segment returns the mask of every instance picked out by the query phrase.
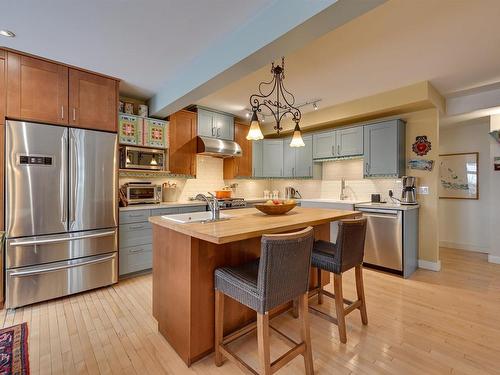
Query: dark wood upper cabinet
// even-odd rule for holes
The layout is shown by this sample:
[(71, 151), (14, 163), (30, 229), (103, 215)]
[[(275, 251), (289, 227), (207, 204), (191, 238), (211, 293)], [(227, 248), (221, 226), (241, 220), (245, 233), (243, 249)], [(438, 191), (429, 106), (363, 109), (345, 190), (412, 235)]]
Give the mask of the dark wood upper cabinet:
[(194, 176), (196, 175), (196, 157), (197, 145), (196, 141), (197, 129), (197, 114), (193, 112), (183, 110), (170, 115), (169, 126), (170, 139), (169, 144), (169, 169), (171, 173)]
[(68, 68), (62, 65), (26, 56), (11, 52), (7, 52), (7, 117), (18, 119), (64, 124), (68, 124)]
[(69, 123), (71, 126), (116, 132), (117, 128), (117, 104), (118, 100), (117, 93), (117, 82), (112, 79), (78, 70), (74, 69), (69, 69)]
[(230, 158), (224, 159), (224, 179), (230, 179), (238, 177), (252, 177), (252, 141), (247, 140), (246, 138), (249, 128), (247, 125), (235, 122), (234, 127), (234, 140), (242, 147), (242, 156), (240, 157)]

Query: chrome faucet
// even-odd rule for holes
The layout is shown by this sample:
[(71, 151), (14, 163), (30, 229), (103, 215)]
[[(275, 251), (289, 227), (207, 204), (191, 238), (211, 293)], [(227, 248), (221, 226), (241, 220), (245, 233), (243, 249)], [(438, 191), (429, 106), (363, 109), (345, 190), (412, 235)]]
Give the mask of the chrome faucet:
[(342, 177), (341, 180), (341, 185), (340, 200), (346, 200), (348, 197), (346, 193), (346, 183), (345, 178)]
[(197, 200), (205, 200), (207, 203), (209, 207), (211, 214), (211, 221), (215, 221), (220, 220), (220, 210), (219, 203), (217, 199), (214, 194), (208, 192), (209, 196), (210, 194), (211, 199), (209, 199), (206, 195), (202, 194), (198, 194), (195, 198)]

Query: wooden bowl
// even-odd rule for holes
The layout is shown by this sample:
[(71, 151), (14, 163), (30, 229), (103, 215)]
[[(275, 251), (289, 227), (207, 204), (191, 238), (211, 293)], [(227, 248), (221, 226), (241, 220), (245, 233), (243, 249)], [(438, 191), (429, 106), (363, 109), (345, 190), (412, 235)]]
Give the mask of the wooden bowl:
[(293, 209), (295, 206), (296, 208), (296, 203), (291, 203), (289, 204), (275, 205), (257, 204), (256, 203), (254, 207), (260, 211), (268, 215), (281, 215), (286, 213)]

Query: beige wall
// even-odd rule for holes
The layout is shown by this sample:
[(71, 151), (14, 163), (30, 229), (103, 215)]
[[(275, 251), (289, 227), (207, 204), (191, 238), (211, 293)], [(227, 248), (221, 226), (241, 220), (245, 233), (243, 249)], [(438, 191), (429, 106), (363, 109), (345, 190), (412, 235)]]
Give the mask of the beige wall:
[(413, 152), (411, 147), (415, 140), (416, 136), (425, 135), (432, 144), (432, 149), (426, 156), (421, 158), (434, 160), (435, 164), (432, 172), (413, 170), (407, 169), (407, 174), (418, 178), (417, 182), (419, 186), (429, 186), (429, 195), (418, 195), (418, 200), (420, 205), (419, 220), (420, 227), (419, 238), (419, 259), (432, 262), (439, 262), (439, 214), (438, 210), (439, 206), (438, 188), (439, 180), (439, 168), (438, 164), (439, 154), (439, 112), (435, 109), (429, 109), (410, 113), (400, 116), (407, 121), (406, 130), (406, 150), (407, 160), (414, 158), (418, 158)]

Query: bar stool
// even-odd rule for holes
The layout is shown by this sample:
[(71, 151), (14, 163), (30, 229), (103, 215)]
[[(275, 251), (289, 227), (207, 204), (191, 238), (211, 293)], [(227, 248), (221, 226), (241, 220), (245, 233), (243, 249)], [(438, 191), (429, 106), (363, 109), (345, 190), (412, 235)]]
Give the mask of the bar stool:
[[(309, 276), (314, 238), (313, 228), (309, 227), (301, 231), (293, 233), (272, 235), (263, 235), (261, 242), (261, 258), (238, 267), (223, 267), (215, 270), (215, 364), (220, 367), (223, 362), (223, 357), (233, 361), (243, 370), (255, 374), (259, 374), (226, 346), (231, 342), (257, 329), (259, 361), (262, 373), (266, 375), (274, 373), (298, 355), (301, 354), (304, 358), (306, 374), (313, 374), (313, 367), (308, 315), (308, 300)], [(269, 311), (296, 298), (299, 299), (300, 332), (301, 342), (297, 343), (273, 327), (269, 325)], [(223, 335), (224, 294), (257, 312), (257, 322), (225, 337)], [(294, 347), (271, 364), (270, 357), (269, 327), (294, 344)]]
[[(319, 282), (317, 287), (311, 291), (310, 295), (318, 295), (318, 304), (322, 304), (324, 295), (334, 299), (336, 308), (336, 318), (312, 306), (308, 306), (311, 312), (338, 325), (340, 340), (343, 344), (347, 342), (345, 316), (356, 309), (360, 309), (361, 320), (364, 325), (368, 324), (363, 282), (362, 265), (364, 254), (365, 241), (367, 222), (366, 218), (342, 220), (339, 223), (339, 230), (336, 243), (319, 240), (314, 243), (312, 259), (312, 266), (317, 268)], [(357, 296), (357, 300), (353, 302), (343, 298), (342, 279), (342, 273), (354, 267), (355, 273)], [(334, 277), (334, 294), (322, 289), (321, 282), (321, 270), (323, 270), (333, 273)]]

